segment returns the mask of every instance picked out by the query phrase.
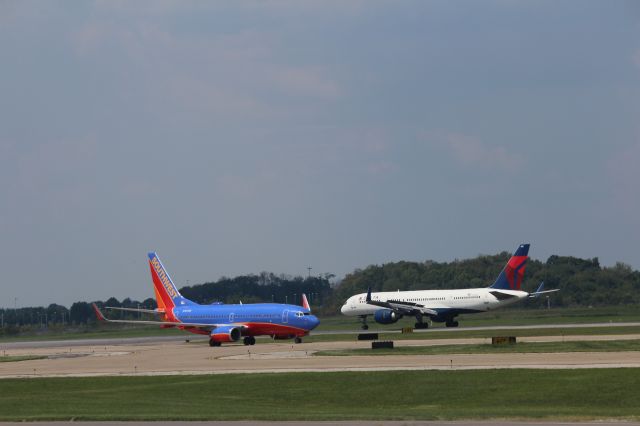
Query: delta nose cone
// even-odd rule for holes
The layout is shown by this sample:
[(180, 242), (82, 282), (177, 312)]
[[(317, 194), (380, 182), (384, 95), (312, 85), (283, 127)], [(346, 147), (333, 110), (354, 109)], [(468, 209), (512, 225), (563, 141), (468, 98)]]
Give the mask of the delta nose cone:
[(347, 304), (345, 303), (341, 308), (341, 310), (340, 310), (342, 314), (346, 314), (347, 308)]

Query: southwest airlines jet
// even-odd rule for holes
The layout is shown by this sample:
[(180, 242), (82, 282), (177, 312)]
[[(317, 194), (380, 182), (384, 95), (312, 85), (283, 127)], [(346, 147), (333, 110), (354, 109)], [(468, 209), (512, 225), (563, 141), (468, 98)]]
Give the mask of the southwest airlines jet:
[(557, 291), (558, 289), (543, 291), (544, 283), (541, 283), (536, 292), (530, 293), (521, 290), (521, 285), (524, 275), (530, 244), (522, 244), (517, 249), (494, 283), (486, 288), (477, 288), (450, 290), (430, 290), (383, 292), (371, 293), (370, 287), (367, 293), (351, 296), (340, 309), (343, 314), (349, 316), (357, 316), (362, 319), (362, 329), (369, 329), (366, 321), (367, 315), (373, 315), (374, 320), (381, 324), (390, 324), (394, 323), (404, 316), (414, 316), (417, 321), (414, 328), (428, 328), (429, 322), (423, 322), (424, 316), (435, 322), (445, 322), (447, 327), (457, 327), (459, 322), (454, 319), (458, 314), (484, 312), (511, 304), (528, 297), (537, 297), (542, 294)]
[(306, 335), (319, 324), (319, 320), (311, 312), (306, 296), (302, 295), (302, 306), (271, 303), (247, 304), (224, 304), (200, 305), (183, 297), (169, 276), (155, 252), (148, 253), (151, 274), (158, 307), (154, 310), (107, 307), (109, 309), (148, 313), (160, 315), (161, 321), (108, 320), (94, 303), (93, 307), (99, 320), (108, 322), (125, 323), (157, 324), (164, 328), (174, 327), (198, 334), (209, 335), (209, 346), (220, 346), (222, 342), (237, 342), (242, 336), (244, 345), (255, 345), (255, 336), (268, 335), (275, 339), (289, 339), (294, 338), (296, 343), (301, 343), (302, 337)]

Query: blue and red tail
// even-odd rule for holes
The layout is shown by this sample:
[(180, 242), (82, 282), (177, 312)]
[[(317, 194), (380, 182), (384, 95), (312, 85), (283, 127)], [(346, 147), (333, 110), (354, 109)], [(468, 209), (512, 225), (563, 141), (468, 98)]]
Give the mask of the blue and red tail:
[(494, 283), (489, 287), (494, 289), (515, 290), (521, 290), (521, 286), (524, 275), (526, 264), (528, 258), (529, 244), (521, 244), (510, 259)]
[(191, 305), (196, 304), (182, 296), (166, 271), (159, 258), (155, 252), (148, 253), (149, 260), (149, 264), (157, 302), (159, 310), (164, 312), (168, 317), (172, 317), (172, 309), (178, 306)]

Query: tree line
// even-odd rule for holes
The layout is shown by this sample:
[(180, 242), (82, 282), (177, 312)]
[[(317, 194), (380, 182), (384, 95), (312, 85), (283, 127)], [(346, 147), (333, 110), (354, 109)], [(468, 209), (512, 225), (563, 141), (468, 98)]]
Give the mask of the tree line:
[[(437, 262), (429, 260), (422, 262), (402, 261), (370, 266), (356, 270), (337, 283), (331, 274), (304, 277), (283, 275), (266, 272), (229, 278), (223, 277), (216, 281), (182, 287), (180, 291), (183, 296), (200, 304), (223, 303), (248, 303), (265, 302), (301, 304), (301, 294), (305, 293), (315, 312), (321, 315), (335, 315), (344, 301), (353, 294), (365, 292), (369, 286), (374, 291), (415, 290), (420, 289), (450, 289), (470, 287), (486, 287), (493, 282), (511, 255), (508, 251), (493, 255), (482, 255), (472, 259)], [(623, 263), (618, 263), (611, 267), (601, 267), (598, 258), (589, 259), (552, 255), (545, 262), (529, 259), (522, 287), (526, 291), (534, 291), (543, 280), (547, 289), (560, 288), (560, 292), (551, 295), (554, 307), (575, 307), (604, 306), (640, 303), (640, 272)], [(3, 333), (17, 332), (24, 326), (39, 328), (76, 326), (95, 322), (95, 316), (90, 302), (77, 301), (68, 308), (54, 303), (46, 307), (24, 307), (17, 309), (0, 309), (1, 328)], [(113, 297), (105, 301), (96, 301), (99, 306), (156, 309), (156, 301), (152, 297), (139, 302), (128, 298), (121, 301)], [(141, 314), (111, 310), (110, 317), (118, 319), (138, 319)], [(516, 307), (534, 308), (546, 303), (546, 299), (530, 299)]]
[[(640, 303), (640, 272), (623, 263), (617, 263), (611, 267), (601, 267), (598, 258), (584, 259), (568, 256), (552, 255), (544, 262), (532, 259), (528, 261), (522, 287), (524, 291), (533, 292), (541, 282), (545, 282), (545, 289), (559, 288), (561, 290), (551, 296), (554, 306), (563, 307), (577, 307), (604, 306)], [(511, 253), (504, 252), (491, 256), (483, 255), (472, 259), (458, 260), (440, 263), (428, 260), (424, 262), (397, 262), (380, 265), (372, 265), (362, 270), (358, 269), (344, 278), (334, 293), (336, 301), (341, 301), (356, 293), (360, 293), (371, 287), (373, 291), (385, 291), (431, 289), (451, 289), (473, 287), (486, 287), (492, 284), (510, 257)], [(531, 299), (515, 307), (539, 307), (546, 299)]]

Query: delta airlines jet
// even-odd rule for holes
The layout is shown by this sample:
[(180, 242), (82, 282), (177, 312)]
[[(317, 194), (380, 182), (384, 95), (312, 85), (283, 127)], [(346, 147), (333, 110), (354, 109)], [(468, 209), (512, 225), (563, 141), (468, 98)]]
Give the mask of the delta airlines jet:
[(459, 322), (454, 319), (458, 314), (484, 312), (512, 304), (528, 297), (537, 297), (542, 294), (558, 291), (558, 289), (544, 291), (542, 282), (535, 292), (531, 293), (520, 290), (528, 257), (529, 244), (522, 244), (517, 249), (494, 283), (486, 288), (475, 288), (451, 290), (430, 290), (383, 292), (372, 293), (369, 287), (368, 292), (352, 296), (342, 306), (341, 311), (344, 315), (361, 317), (362, 323), (362, 329), (369, 329), (366, 320), (368, 315), (372, 315), (376, 322), (382, 324), (391, 324), (396, 322), (404, 316), (414, 316), (417, 321), (414, 328), (428, 328), (429, 323), (423, 321), (425, 317), (436, 322), (445, 322), (447, 327), (457, 327)]
[(99, 320), (117, 323), (157, 324), (164, 328), (177, 328), (198, 334), (209, 335), (209, 346), (221, 346), (221, 342), (237, 342), (242, 336), (244, 345), (255, 345), (255, 336), (268, 335), (275, 339), (295, 339), (295, 343), (301, 343), (301, 338), (306, 335), (319, 324), (318, 318), (312, 314), (306, 296), (302, 295), (302, 306), (271, 303), (247, 304), (224, 304), (200, 305), (183, 297), (169, 276), (155, 252), (148, 253), (151, 274), (158, 307), (154, 310), (108, 307), (110, 309), (147, 313), (159, 315), (160, 321), (111, 320), (106, 318), (95, 304), (92, 305)]

